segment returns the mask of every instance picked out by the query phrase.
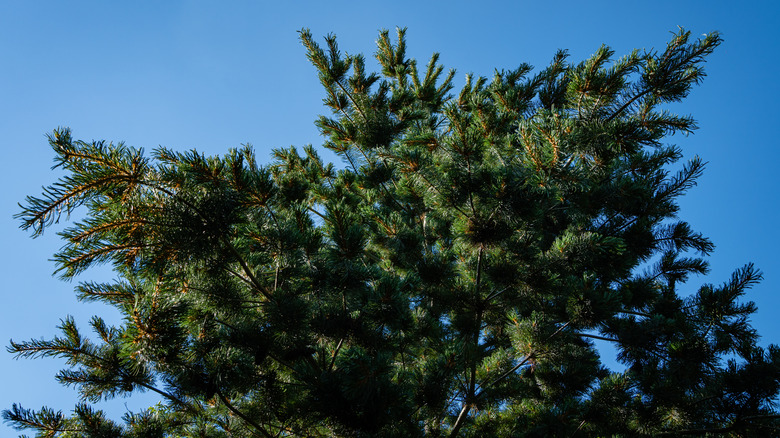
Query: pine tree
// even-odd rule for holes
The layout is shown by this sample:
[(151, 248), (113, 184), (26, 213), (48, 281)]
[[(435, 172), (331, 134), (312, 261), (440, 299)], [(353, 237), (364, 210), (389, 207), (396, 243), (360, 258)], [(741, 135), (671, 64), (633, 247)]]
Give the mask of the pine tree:
[[(721, 286), (706, 284), (687, 297), (677, 290), (693, 274), (706, 274), (713, 243), (677, 217), (679, 197), (695, 184), (704, 164), (696, 157), (673, 173), (669, 167), (683, 158), (680, 148), (664, 143), (670, 134), (694, 132), (694, 119), (669, 113), (667, 104), (683, 100), (705, 75), (701, 65), (722, 40), (716, 32), (694, 41), (681, 29), (662, 51), (633, 52), (617, 60), (606, 45), (582, 63), (570, 63), (566, 51), (556, 53), (550, 65), (534, 74), (527, 63), (489, 78), (469, 76), (458, 95), (451, 95), (454, 71), (445, 72), (435, 53), (424, 68), (406, 56), (404, 30), (393, 40), (387, 31), (380, 33), (376, 55), (382, 72), (368, 73), (363, 55), (342, 55), (332, 35), (320, 47), (306, 29), (299, 34), (323, 86), (329, 115), (316, 120), (329, 148), (345, 160), (342, 170), (324, 162), (312, 147), (275, 150), (271, 164), (259, 165), (252, 148), (235, 149), (221, 158), (159, 148), (150, 153), (126, 145), (76, 141), (67, 128), (54, 131), (49, 140), (65, 176), (36, 197), (28, 197), (18, 216), (34, 236), (80, 207), (85, 217), (61, 232), (65, 245), (55, 257), (61, 277), (71, 280), (91, 266), (110, 263), (118, 277), (114, 283), (83, 282), (75, 288), (81, 299), (114, 305), (125, 318), (116, 328), (94, 316), (91, 337), (84, 336), (70, 317), (62, 321), (61, 334), (49, 340), (13, 341), (8, 349), (19, 357), (62, 357), (69, 366), (56, 376), (62, 384), (76, 387), (84, 401), (69, 416), (45, 407), (36, 412), (16, 405), (4, 412), (5, 420), (46, 437), (411, 436), (780, 436), (780, 415), (775, 408), (780, 382), (780, 348), (760, 348), (749, 319), (756, 306), (740, 297), (762, 277), (751, 264), (739, 269)], [(90, 402), (150, 390), (162, 397), (162, 403), (116, 422), (90, 406)], [(602, 364), (594, 339), (612, 342), (626, 371), (611, 371)]]

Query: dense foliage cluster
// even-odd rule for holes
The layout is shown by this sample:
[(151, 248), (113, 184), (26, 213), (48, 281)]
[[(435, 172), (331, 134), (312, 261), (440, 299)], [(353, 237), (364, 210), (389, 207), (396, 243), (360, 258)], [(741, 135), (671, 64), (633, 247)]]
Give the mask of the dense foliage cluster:
[[(676, 289), (692, 274), (705, 273), (712, 243), (677, 217), (677, 198), (694, 184), (704, 165), (697, 157), (673, 172), (669, 167), (682, 158), (681, 149), (663, 142), (668, 135), (694, 131), (694, 119), (668, 113), (666, 104), (682, 100), (703, 77), (702, 62), (722, 40), (714, 33), (694, 42), (681, 30), (662, 51), (634, 52), (616, 60), (607, 46), (582, 63), (569, 63), (566, 52), (558, 52), (550, 65), (534, 74), (526, 63), (488, 78), (469, 76), (460, 92), (451, 96), (453, 72), (445, 73), (435, 54), (424, 69), (406, 55), (403, 29), (395, 42), (381, 32), (376, 55), (382, 73), (368, 73), (363, 56), (341, 54), (332, 35), (320, 47), (306, 30), (300, 37), (325, 89), (325, 105), (332, 113), (317, 120), (328, 147), (346, 160), (343, 170), (323, 162), (313, 148), (276, 150), (271, 164), (261, 166), (248, 146), (218, 158), (158, 148), (150, 155), (122, 144), (75, 141), (66, 128), (49, 136), (64, 177), (27, 201), (19, 217), (35, 235), (80, 206), (86, 217), (62, 232), (66, 245), (55, 257), (62, 277), (71, 278), (97, 263), (111, 263), (118, 279), (110, 284), (83, 282), (76, 288), (80, 298), (113, 304), (125, 317), (116, 328), (95, 317), (92, 338), (83, 337), (72, 318), (62, 321), (62, 334), (52, 339), (12, 343), (8, 350), (22, 357), (59, 356), (68, 360), (57, 379), (78, 389), (84, 401), (70, 416), (45, 408), (36, 412), (15, 405), (3, 414), (7, 421), (49, 437), (408, 436), (552, 436), (777, 435), (780, 425), (774, 405), (780, 383), (780, 349), (761, 349), (748, 319), (755, 305), (738, 300), (761, 276), (750, 264), (719, 286), (707, 284), (685, 298)], [(164, 402), (117, 423), (89, 406), (90, 401), (154, 390)], [(603, 366), (594, 339), (613, 343), (626, 370), (614, 373)]]

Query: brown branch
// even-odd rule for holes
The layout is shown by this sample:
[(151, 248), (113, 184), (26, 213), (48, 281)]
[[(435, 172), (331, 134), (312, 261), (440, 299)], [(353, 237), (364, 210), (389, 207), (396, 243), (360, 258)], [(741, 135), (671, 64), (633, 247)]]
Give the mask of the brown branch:
[(578, 336), (590, 338), (600, 340), (612, 342), (616, 343), (620, 343), (620, 340), (591, 334), (583, 333), (576, 333)]
[(224, 405), (232, 412), (243, 420), (248, 424), (254, 427), (263, 436), (267, 438), (273, 438), (273, 436), (268, 432), (260, 425), (234, 407), (224, 395), (218, 390), (216, 393)]
[(334, 367), (337, 356), (343, 344), (344, 339), (342, 338), (341, 337), (337, 346), (332, 355), (331, 361), (328, 368), (328, 371), (331, 371)]
[[(455, 437), (464, 424), (464, 421), (468, 415), (476, 397), (476, 373), (478, 357), (471, 357), (469, 384), (464, 400), (462, 408), (450, 434), (450, 437)], [(478, 254), (477, 267), (477, 273), (475, 281), (475, 296), (479, 302), (479, 298), (484, 247), (480, 246)], [(479, 345), (479, 338), (481, 330), (482, 318), (482, 311), (481, 306), (477, 310), (474, 333), (474, 337), (473, 341), (474, 347), (472, 351), (476, 356), (476, 351)]]

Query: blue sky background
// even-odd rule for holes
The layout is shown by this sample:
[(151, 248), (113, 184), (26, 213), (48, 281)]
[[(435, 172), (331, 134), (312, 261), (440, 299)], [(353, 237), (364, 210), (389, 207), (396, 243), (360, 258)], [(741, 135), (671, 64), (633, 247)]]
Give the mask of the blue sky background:
[[(525, 61), (542, 69), (559, 47), (569, 49), (572, 62), (584, 59), (605, 42), (622, 55), (634, 48), (662, 48), (679, 25), (698, 35), (717, 29), (726, 40), (705, 66), (709, 75), (684, 103), (671, 106), (674, 112), (693, 115), (701, 126), (695, 135), (668, 139), (682, 146), (688, 158), (698, 154), (709, 163), (705, 174), (682, 201), (681, 217), (716, 242), (711, 275), (692, 279), (686, 287), (692, 291), (704, 282), (724, 282), (734, 269), (752, 261), (765, 273), (765, 280), (748, 296), (760, 306), (754, 322), (765, 343), (780, 343), (780, 318), (777, 314), (780, 279), (778, 211), (777, 122), (780, 10), (771, 1), (691, 1), (617, 2), (435, 1), (353, 2), (224, 2), (150, 1), (116, 2), (0, 0), (0, 236), (0, 279), (0, 342), (53, 336), (59, 319), (72, 314), (83, 328), (95, 313), (116, 320), (118, 313), (102, 305), (78, 303), (72, 291), (76, 283), (64, 283), (51, 276), (55, 266), (48, 259), (61, 245), (53, 229), (33, 241), (12, 218), (19, 202), (59, 176), (50, 169), (53, 156), (44, 136), (60, 125), (72, 128), (76, 139), (121, 141), (150, 150), (159, 145), (179, 150), (195, 148), (207, 154), (219, 154), (245, 143), (253, 144), (260, 157), (268, 157), (272, 148), (323, 143), (312, 121), (322, 112), (322, 90), (297, 38), (297, 30), (308, 26), (316, 36), (337, 33), (343, 52), (373, 54), (379, 28), (408, 27), (409, 55), (425, 63), (432, 52), (439, 51), (444, 66), (456, 68), (458, 88), (467, 72), (490, 76), (494, 68), (510, 69)], [(77, 398), (74, 390), (60, 387), (52, 377), (63, 364), (56, 360), (17, 360), (0, 350), (0, 410), (16, 402), (32, 409), (45, 404), (69, 412)], [(150, 396), (110, 401), (104, 406), (117, 419), (126, 408), (137, 410), (154, 399)], [(110, 272), (98, 270), (81, 275), (83, 280), (109, 278)], [(0, 435), (14, 435), (8, 425), (0, 425)]]

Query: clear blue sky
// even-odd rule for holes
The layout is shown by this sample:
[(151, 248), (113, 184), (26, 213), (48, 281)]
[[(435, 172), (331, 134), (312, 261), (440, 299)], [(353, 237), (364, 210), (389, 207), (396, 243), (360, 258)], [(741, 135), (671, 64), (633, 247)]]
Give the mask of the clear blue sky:
[[(83, 327), (93, 313), (115, 318), (117, 313), (103, 306), (78, 303), (72, 291), (75, 283), (64, 283), (51, 276), (55, 266), (48, 260), (61, 244), (53, 231), (33, 241), (12, 218), (19, 202), (56, 178), (45, 134), (59, 126), (70, 126), (77, 138), (122, 141), (148, 150), (160, 145), (180, 150), (194, 148), (213, 155), (245, 143), (253, 143), (260, 157), (269, 156), (271, 148), (323, 143), (312, 122), (321, 111), (322, 93), (314, 71), (305, 58), (295, 31), (308, 26), (315, 35), (337, 34), (344, 52), (372, 54), (378, 29), (407, 26), (410, 55), (424, 63), (433, 51), (440, 51), (443, 64), (457, 69), (458, 84), (468, 72), (485, 75), (526, 62), (543, 68), (558, 48), (568, 48), (575, 62), (584, 59), (604, 42), (623, 55), (633, 48), (662, 48), (679, 25), (698, 35), (717, 29), (726, 39), (707, 64), (708, 76), (687, 101), (671, 110), (695, 116), (701, 129), (693, 136), (668, 139), (682, 146), (688, 157), (699, 154), (709, 164), (705, 175), (683, 200), (681, 217), (716, 242), (711, 275), (691, 280), (690, 290), (704, 282), (721, 283), (736, 268), (752, 261), (765, 272), (765, 280), (749, 295), (760, 307), (754, 321), (765, 343), (780, 343), (779, 297), (780, 265), (776, 249), (780, 242), (778, 196), (780, 174), (774, 161), (778, 148), (777, 122), (780, 10), (772, 1), (670, 1), (636, 2), (574, 1), (436, 2), (427, 0), (383, 2), (221, 2), (148, 1), (116, 2), (0, 0), (0, 167), (0, 225), (3, 304), (0, 308), (0, 342), (53, 336), (59, 319), (72, 314)], [(10, 354), (0, 351), (0, 410), (16, 402), (37, 409), (43, 404), (69, 412), (76, 398), (74, 391), (59, 387), (52, 376), (62, 364), (56, 360), (13, 360)], [(138, 410), (149, 398), (115, 400), (106, 406), (116, 418), (127, 407)], [(107, 278), (109, 271), (84, 273), (82, 279)], [(0, 435), (14, 434), (2, 424)]]

